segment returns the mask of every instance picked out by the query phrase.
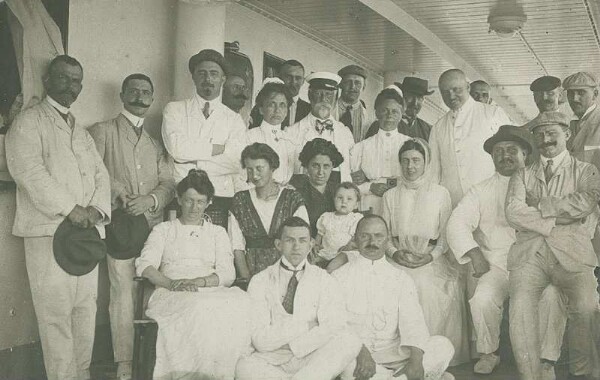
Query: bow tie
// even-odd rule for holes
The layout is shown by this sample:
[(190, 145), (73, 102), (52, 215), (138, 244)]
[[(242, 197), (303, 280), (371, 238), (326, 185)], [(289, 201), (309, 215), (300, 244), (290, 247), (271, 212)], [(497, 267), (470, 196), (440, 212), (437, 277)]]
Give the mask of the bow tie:
[(319, 120), (316, 120), (315, 130), (321, 134), (324, 130), (334, 131), (333, 130), (333, 124), (332, 120), (328, 119), (323, 121)]

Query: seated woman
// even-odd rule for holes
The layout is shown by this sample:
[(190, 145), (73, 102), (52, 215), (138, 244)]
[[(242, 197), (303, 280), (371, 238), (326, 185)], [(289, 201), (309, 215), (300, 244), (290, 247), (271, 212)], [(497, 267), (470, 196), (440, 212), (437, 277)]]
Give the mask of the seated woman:
[(307, 174), (295, 174), (292, 178), (289, 183), (301, 193), (307, 208), (312, 237), (316, 238), (318, 233), (317, 228), (317, 222), (322, 213), (335, 211), (334, 201), (335, 191), (339, 181), (334, 180), (331, 175), (332, 169), (338, 167), (343, 161), (343, 157), (332, 142), (319, 138), (317, 138), (306, 143), (299, 155), (299, 159)]
[(448, 191), (443, 187), (434, 183), (430, 176), (430, 151), (427, 142), (421, 139), (411, 139), (403, 144), (399, 151), (398, 156), (402, 170), (397, 187), (386, 192), (383, 197), (383, 217), (388, 224), (396, 249), (393, 258), (414, 280), (429, 331), (433, 335), (441, 335), (447, 337), (455, 347), (455, 354), (451, 365), (455, 365), (469, 360), (469, 351), (466, 321), (466, 308), (463, 289), (459, 281), (458, 266), (449, 252), (445, 234), (446, 225), (451, 213), (451, 201)]
[(238, 278), (245, 280), (276, 262), (282, 255), (275, 249), (274, 242), (275, 236), (281, 224), (288, 218), (292, 216), (298, 216), (308, 222), (308, 214), (301, 194), (293, 189), (283, 187), (274, 180), (273, 174), (280, 164), (278, 155), (268, 144), (254, 143), (243, 150), (241, 155), (242, 167), (246, 169), (248, 179), (252, 182), (254, 188), (236, 193), (233, 198), (230, 213), (228, 231), (234, 252), (234, 257)]
[(296, 147), (294, 143), (288, 139), (286, 134), (281, 130), (281, 124), (286, 117), (288, 112), (288, 105), (292, 102), (292, 98), (287, 88), (279, 78), (267, 78), (270, 82), (265, 83), (263, 87), (259, 92), (256, 98), (256, 104), (263, 119), (259, 127), (248, 130), (246, 134), (246, 141), (248, 145), (258, 142), (269, 145), (278, 155), (280, 159), (280, 165), (274, 172), (273, 177), (276, 182), (283, 184), (287, 184), (292, 176), (296, 160)]
[(228, 288), (235, 278), (231, 246), (225, 229), (210, 222), (204, 213), (214, 194), (214, 187), (203, 170), (192, 170), (177, 186), (177, 199), (181, 209), (181, 216), (177, 219), (159, 224), (153, 229), (136, 263), (136, 275), (146, 277), (156, 288), (149, 301), (146, 314), (158, 322), (158, 334), (156, 346), (156, 362), (153, 379), (233, 379), (237, 359), (250, 346), (250, 338), (246, 315), (250, 309), (249, 299), (245, 292), (237, 288)]
[(375, 113), (377, 118), (378, 130), (377, 134), (358, 143), (352, 148), (350, 154), (352, 177), (354, 183), (359, 187), (362, 197), (360, 210), (371, 210), (374, 214), (381, 215), (382, 196), (388, 190), (396, 186), (396, 178), (401, 175), (401, 169), (397, 157), (398, 148), (410, 138), (398, 132), (398, 124), (402, 118), (404, 107), (404, 102), (400, 89), (394, 86), (394, 88), (386, 88), (379, 93), (375, 101)]

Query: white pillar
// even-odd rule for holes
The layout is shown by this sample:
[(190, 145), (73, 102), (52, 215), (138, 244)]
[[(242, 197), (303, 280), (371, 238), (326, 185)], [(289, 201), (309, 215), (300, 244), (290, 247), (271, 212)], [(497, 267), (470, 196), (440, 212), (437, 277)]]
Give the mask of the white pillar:
[(213, 49), (223, 54), (224, 49), (226, 12), (227, 4), (238, 0), (181, 0), (177, 1), (176, 20), (175, 50), (174, 71), (174, 84), (173, 93), (175, 99), (183, 99), (191, 96), (195, 90), (188, 67), (188, 62), (191, 56), (204, 49)]

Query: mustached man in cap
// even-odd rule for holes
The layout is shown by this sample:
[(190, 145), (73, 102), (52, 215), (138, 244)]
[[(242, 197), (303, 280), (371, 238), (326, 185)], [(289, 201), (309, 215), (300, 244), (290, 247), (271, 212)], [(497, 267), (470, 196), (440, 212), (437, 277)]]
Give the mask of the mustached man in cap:
[[(475, 373), (490, 374), (499, 363), (501, 358), (496, 354), (499, 346), (500, 332), (503, 310), (503, 305), (509, 294), (509, 276), (507, 268), (507, 259), (509, 250), (516, 238), (515, 230), (508, 224), (505, 215), (504, 206), (510, 178), (516, 171), (525, 167), (525, 159), (532, 150), (532, 137), (529, 131), (515, 126), (504, 125), (491, 137), (485, 141), (483, 149), (492, 156), (496, 171), (491, 177), (473, 186), (462, 199), (453, 211), (447, 225), (447, 238), (449, 246), (460, 264), (469, 264), (470, 273), (467, 279), (470, 309), (473, 323), (476, 348), (480, 358), (474, 369)], [(548, 285), (543, 292), (539, 303), (541, 351), (544, 373), (548, 375), (554, 375), (552, 363), (556, 361), (560, 355), (563, 335), (566, 322), (566, 313), (559, 293), (554, 285)], [(546, 376), (542, 379), (553, 378)]]
[(240, 115), (236, 113), (222, 103), (220, 98), (221, 88), (227, 77), (227, 66), (221, 53), (211, 49), (205, 49), (190, 58), (188, 66), (196, 88), (196, 93), (192, 98), (167, 104), (163, 112), (162, 136), (166, 149), (175, 161), (174, 178), (177, 183), (186, 176), (190, 169), (201, 169), (206, 171), (215, 188), (215, 195), (210, 206), (206, 211), (214, 223), (226, 228), (228, 212), (234, 192), (234, 184), (241, 175), (240, 155), (245, 143), (246, 127)]
[[(172, 159), (168, 158), (160, 142), (149, 135), (144, 126), (145, 116), (153, 101), (154, 88), (151, 79), (144, 74), (136, 73), (126, 77), (122, 83), (120, 97), (124, 107), (119, 115), (112, 119), (92, 126), (89, 131), (108, 170), (111, 179), (112, 209), (121, 209), (131, 216), (143, 215), (151, 227), (162, 221), (163, 209), (173, 200), (175, 187)], [(113, 257), (110, 246), (107, 261), (110, 284), (110, 301), (109, 306), (115, 363), (118, 363), (117, 378), (123, 380), (131, 378), (131, 362), (133, 353), (134, 275), (135, 277), (134, 257), (118, 259)]]
[[(299, 122), (285, 129), (289, 140), (297, 143), (297, 157), (305, 144), (316, 138), (321, 138), (332, 142), (343, 156), (344, 160), (341, 165), (332, 172), (332, 176), (336, 180), (341, 178), (342, 182), (351, 181), (350, 170), (350, 150), (354, 144), (354, 139), (351, 130), (340, 122), (334, 119), (333, 113), (336, 106), (338, 85), (341, 79), (338, 75), (327, 72), (316, 72), (309, 75), (306, 79), (309, 83), (308, 95), (311, 106), (311, 113)], [(300, 161), (297, 161), (296, 173), (300, 172)]]
[[(78, 60), (62, 54), (53, 59), (44, 78), (44, 85), (47, 95), (42, 102), (22, 112), (15, 120), (6, 137), (6, 147), (8, 168), (17, 185), (17, 207), (13, 234), (24, 238), (26, 265), (37, 319), (48, 380), (73, 380), (90, 379), (89, 367), (94, 339), (98, 274), (95, 263), (81, 271), (73, 271), (71, 265), (59, 266), (54, 256), (62, 258), (64, 251), (53, 249), (55, 232), (75, 228), (80, 228), (104, 235), (104, 226), (110, 218), (110, 189), (109, 176), (89, 133), (77, 123), (70, 110), (82, 89), (83, 69)], [(78, 262), (89, 261), (88, 255), (80, 255)]]
[(510, 333), (513, 351), (522, 380), (538, 380), (541, 372), (538, 304), (543, 290), (550, 284), (555, 285), (566, 298), (569, 322), (567, 333), (570, 359), (569, 366), (570, 374), (578, 376), (591, 376), (593, 363), (598, 354), (593, 335), (595, 314), (598, 310), (598, 297), (593, 269), (598, 263), (591, 241), (598, 219), (598, 202), (600, 198), (600, 176), (595, 166), (578, 160), (570, 155), (565, 146), (570, 136), (569, 121), (566, 115), (559, 112), (550, 111), (542, 113), (532, 126), (532, 131), (540, 156), (534, 163), (516, 172), (510, 179), (505, 206), (506, 217), (510, 226), (516, 230), (516, 240), (509, 250), (508, 259), (510, 306)]
[(539, 111), (538, 116), (523, 126), (526, 129), (531, 130), (532, 125), (536, 123), (536, 119), (541, 116), (544, 112), (548, 112), (559, 111), (559, 105), (562, 94), (561, 80), (559, 78), (552, 76), (542, 76), (533, 81), (530, 86), (530, 90), (532, 91), (535, 104)]
[(436, 124), (432, 130), (429, 140), (432, 153), (431, 161), (433, 178), (438, 180), (440, 184), (448, 189), (452, 200), (452, 206), (456, 205), (471, 186), (491, 176), (494, 172), (494, 167), (492, 159), (481, 147), (485, 141), (495, 133), (501, 125), (510, 124), (510, 120), (504, 111), (499, 107), (477, 102), (469, 95), (469, 84), (464, 73), (457, 69), (451, 69), (444, 72), (439, 79), (439, 88), (443, 101), (450, 109)]
[(366, 86), (367, 72), (364, 68), (356, 65), (348, 65), (338, 71), (341, 80), (339, 86), (341, 91), (340, 98), (334, 112), (334, 117), (348, 127), (352, 132), (355, 143), (362, 141), (375, 118), (371, 111), (368, 109), (364, 101), (360, 98)]
[(566, 78), (563, 83), (563, 87), (567, 93), (567, 98), (570, 106), (577, 119), (571, 122), (570, 127), (573, 135), (569, 143), (569, 147), (572, 153), (584, 161), (600, 166), (600, 108), (597, 104), (599, 89), (598, 90), (599, 83), (595, 75), (588, 72), (578, 72)]

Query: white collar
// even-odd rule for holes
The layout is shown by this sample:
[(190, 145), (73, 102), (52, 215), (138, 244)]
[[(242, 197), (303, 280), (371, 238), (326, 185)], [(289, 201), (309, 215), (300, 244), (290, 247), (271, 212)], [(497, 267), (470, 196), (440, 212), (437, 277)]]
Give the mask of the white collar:
[(400, 133), (397, 128), (394, 128), (394, 129), (390, 131), (386, 131), (380, 128), (378, 131), (377, 135), (381, 137), (381, 138), (394, 137), (400, 135)]
[(342, 105), (344, 109), (350, 106), (354, 111), (354, 109), (358, 109), (363, 106), (359, 98), (354, 104), (350, 104), (346, 102), (341, 99), (340, 98), (338, 104)]
[(46, 98), (49, 104), (55, 108), (61, 113), (64, 115), (68, 115), (71, 109), (60, 104), (59, 103), (49, 96), (46, 97)]
[(217, 97), (211, 100), (207, 100), (203, 98), (198, 94), (197, 93), (193, 96), (199, 104), (201, 109), (203, 109), (205, 104), (205, 103), (209, 103), (209, 108), (211, 111), (218, 107), (219, 104), (221, 104), (221, 97), (220, 95)]
[(297, 104), (297, 103), (299, 99), (299, 95), (297, 95), (293, 97), (292, 96), (293, 102), (291, 103), (296, 104)]
[(281, 124), (273, 125), (267, 122), (263, 119), (261, 123), (259, 128), (264, 132), (267, 133), (279, 134), (282, 132), (281, 128)]
[(281, 261), (286, 267), (291, 269), (292, 270), (299, 270), (306, 269), (307, 262), (306, 258), (297, 266), (292, 265), (282, 254)]
[(593, 105), (588, 108), (579, 120), (583, 119), (584, 118), (590, 113), (597, 107), (597, 105), (595, 102)]
[(373, 266), (376, 265), (381, 265), (385, 262), (387, 262), (387, 260), (385, 254), (380, 258), (375, 260), (374, 260), (367, 258), (361, 254), (357, 250), (358, 254), (358, 261), (364, 264), (368, 264)]
[[(318, 118), (311, 112), (308, 116), (309, 117), (309, 121), (311, 125), (311, 126), (315, 126), (317, 120), (322, 120)], [(334, 129), (335, 127), (335, 120), (331, 114), (330, 114), (328, 118), (324, 119), (321, 121), (330, 120), (333, 122), (334, 122)]]
[(457, 115), (460, 113), (469, 111), (473, 106), (476, 103), (482, 104), (484, 103), (475, 102), (475, 100), (471, 97), (469, 96), (467, 100), (462, 106), (457, 109), (459, 110), (451, 110), (453, 109), (449, 110), (456, 115)]
[(142, 127), (143, 123), (144, 123), (144, 119), (143, 117), (139, 117), (133, 114), (125, 109), (123, 109), (121, 113), (123, 116), (131, 122), (133, 126), (138, 127)]
[(553, 161), (552, 166), (552, 168), (556, 168), (560, 166), (568, 154), (568, 150), (566, 149), (558, 155), (554, 157), (550, 158), (544, 157), (544, 156), (540, 154), (540, 158), (542, 162), (544, 169), (546, 166), (548, 161), (551, 160)]

